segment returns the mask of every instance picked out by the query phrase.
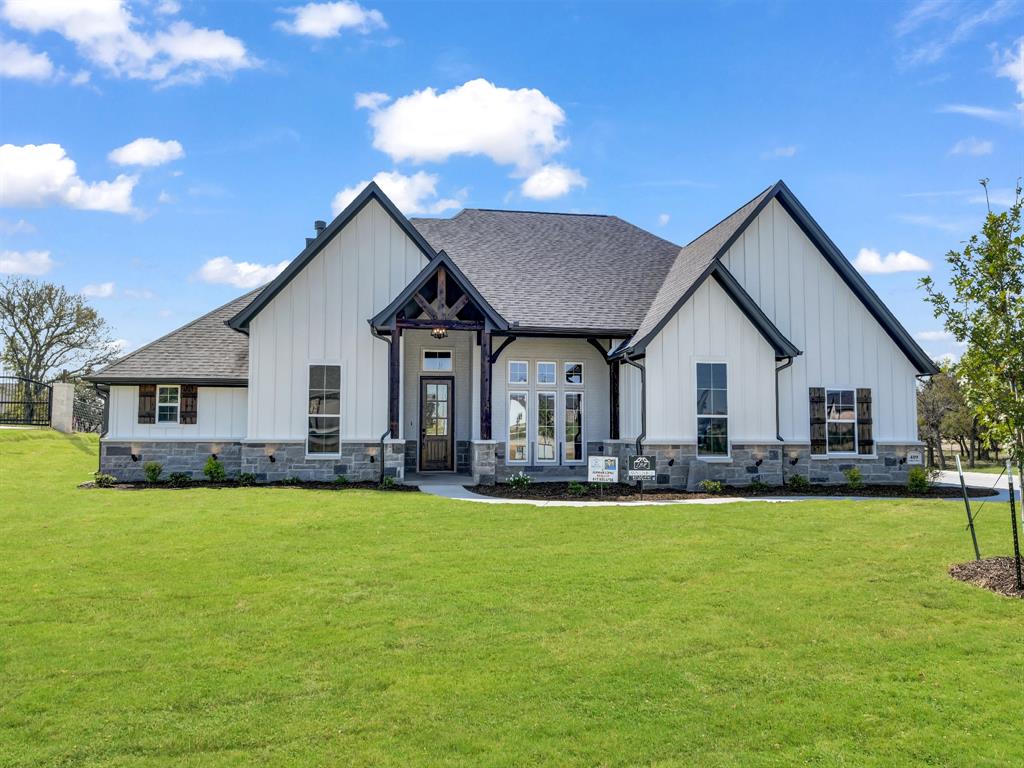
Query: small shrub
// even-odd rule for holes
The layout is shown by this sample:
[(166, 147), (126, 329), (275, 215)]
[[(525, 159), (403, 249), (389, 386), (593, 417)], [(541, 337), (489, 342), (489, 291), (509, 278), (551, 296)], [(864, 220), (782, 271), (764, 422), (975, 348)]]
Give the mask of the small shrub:
[(861, 471), (858, 467), (854, 466), (842, 472), (846, 478), (848, 487), (852, 489), (861, 489), (864, 485), (863, 476)]
[(253, 473), (249, 473), (240, 473), (237, 479), (238, 485), (243, 487), (252, 486), (257, 483), (257, 476)]
[(296, 486), (302, 484), (302, 479), (297, 476), (290, 476), (292, 477), (285, 478), (282, 482), (283, 484), (288, 485)]
[(914, 493), (926, 493), (928, 490), (938, 478), (938, 470), (934, 468), (926, 468), (922, 466), (914, 466), (908, 471), (907, 488)]
[(207, 460), (203, 469), (203, 473), (210, 482), (223, 482), (226, 478), (226, 474), (223, 463), (219, 461), (211, 455)]
[(396, 482), (394, 478), (390, 476), (384, 476), (381, 480), (378, 486), (380, 490), (390, 490), (396, 488)]
[(787, 484), (790, 489), (795, 490), (807, 490), (810, 486), (810, 482), (807, 476), (799, 474), (794, 474), (788, 478)]
[(144, 464), (144, 471), (146, 479), (149, 483), (154, 483), (158, 482), (163, 470), (162, 464), (155, 461), (149, 461)]
[(770, 487), (768, 484), (758, 479), (751, 482), (747, 487), (749, 491), (757, 493), (763, 492), (767, 491)]
[(507, 479), (507, 484), (514, 489), (520, 491), (524, 491), (532, 484), (532, 478), (523, 471), (521, 470)]
[(567, 491), (569, 495), (580, 497), (585, 495), (588, 490), (587, 486), (576, 481), (570, 481), (568, 484)]
[(338, 475), (334, 478), (333, 483), (338, 486), (343, 486), (347, 485), (349, 481), (346, 475)]
[(168, 475), (168, 482), (170, 486), (176, 488), (186, 487), (192, 483), (191, 477), (188, 473), (182, 472), (173, 472)]
[(94, 473), (94, 482), (97, 487), (107, 488), (108, 487), (113, 487), (117, 482), (117, 478), (112, 475), (99, 472)]
[(705, 479), (699, 483), (699, 487), (702, 492), (710, 494), (718, 494), (723, 492), (724, 486), (722, 482), (717, 480)]

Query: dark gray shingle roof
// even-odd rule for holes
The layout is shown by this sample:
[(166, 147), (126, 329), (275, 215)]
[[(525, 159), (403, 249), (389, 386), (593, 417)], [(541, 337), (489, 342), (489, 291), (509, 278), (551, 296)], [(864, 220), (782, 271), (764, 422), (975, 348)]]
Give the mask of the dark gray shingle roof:
[(147, 381), (196, 382), (245, 383), (248, 376), (248, 336), (227, 326), (226, 322), (256, 298), (263, 289), (262, 287), (241, 296), (180, 328), (123, 357), (86, 379), (107, 384)]
[(650, 304), (636, 332), (625, 347), (632, 348), (647, 341), (673, 313), (678, 304), (686, 299), (708, 273), (725, 249), (767, 198), (775, 187), (767, 189), (680, 250), (656, 296)]
[(631, 331), (639, 326), (679, 252), (680, 247), (613, 216), (466, 209), (450, 219), (412, 219), (412, 223), (436, 251), (445, 250), (485, 298), (507, 320), (526, 328), (590, 329), (610, 331)]

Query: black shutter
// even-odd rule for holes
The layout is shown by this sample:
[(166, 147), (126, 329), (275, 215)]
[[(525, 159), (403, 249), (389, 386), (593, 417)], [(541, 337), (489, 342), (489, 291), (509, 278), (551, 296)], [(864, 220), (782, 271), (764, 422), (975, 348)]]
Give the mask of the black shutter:
[(870, 388), (860, 388), (856, 389), (857, 412), (858, 453), (862, 455), (874, 455), (874, 449), (872, 419), (872, 397)]
[(810, 387), (809, 393), (811, 455), (825, 455), (827, 451), (826, 430), (826, 393), (824, 388), (816, 387)]
[(183, 384), (180, 389), (179, 423), (185, 425), (192, 425), (196, 424), (197, 418), (197, 385), (191, 384)]
[(143, 424), (150, 424), (155, 423), (156, 407), (156, 384), (140, 384), (139, 389), (138, 418), (138, 423)]

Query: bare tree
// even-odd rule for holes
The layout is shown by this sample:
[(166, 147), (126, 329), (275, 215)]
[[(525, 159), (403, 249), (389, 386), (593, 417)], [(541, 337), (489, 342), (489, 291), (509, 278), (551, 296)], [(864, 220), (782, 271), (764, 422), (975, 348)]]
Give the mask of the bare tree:
[(28, 279), (11, 278), (0, 283), (0, 338), (3, 362), (18, 376), (39, 381), (48, 381), (61, 374), (70, 379), (76, 379), (115, 359), (118, 355), (105, 322), (83, 297), (67, 292), (62, 286)]

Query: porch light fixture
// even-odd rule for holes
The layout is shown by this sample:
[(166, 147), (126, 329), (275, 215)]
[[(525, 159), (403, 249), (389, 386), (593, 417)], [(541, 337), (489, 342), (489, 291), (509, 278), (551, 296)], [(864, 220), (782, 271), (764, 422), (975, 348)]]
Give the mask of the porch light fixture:
[(796, 466), (799, 461), (799, 455), (797, 454), (798, 455), (793, 455), (791, 459), (789, 460), (789, 464), (792, 466)]
[(137, 462), (139, 459), (139, 455), (132, 452), (131, 457), (132, 462)]
[(448, 332), (446, 328), (442, 327), (436, 327), (431, 330), (431, 336), (435, 339), (442, 339), (448, 337)]
[(271, 464), (276, 462), (276, 458), (274, 454), (272, 453), (267, 456)]
[(760, 467), (763, 463), (764, 459), (760, 457), (756, 459), (755, 464), (756, 467)]
[(211, 456), (214, 461), (217, 461), (217, 454), (215, 453), (211, 453)]

